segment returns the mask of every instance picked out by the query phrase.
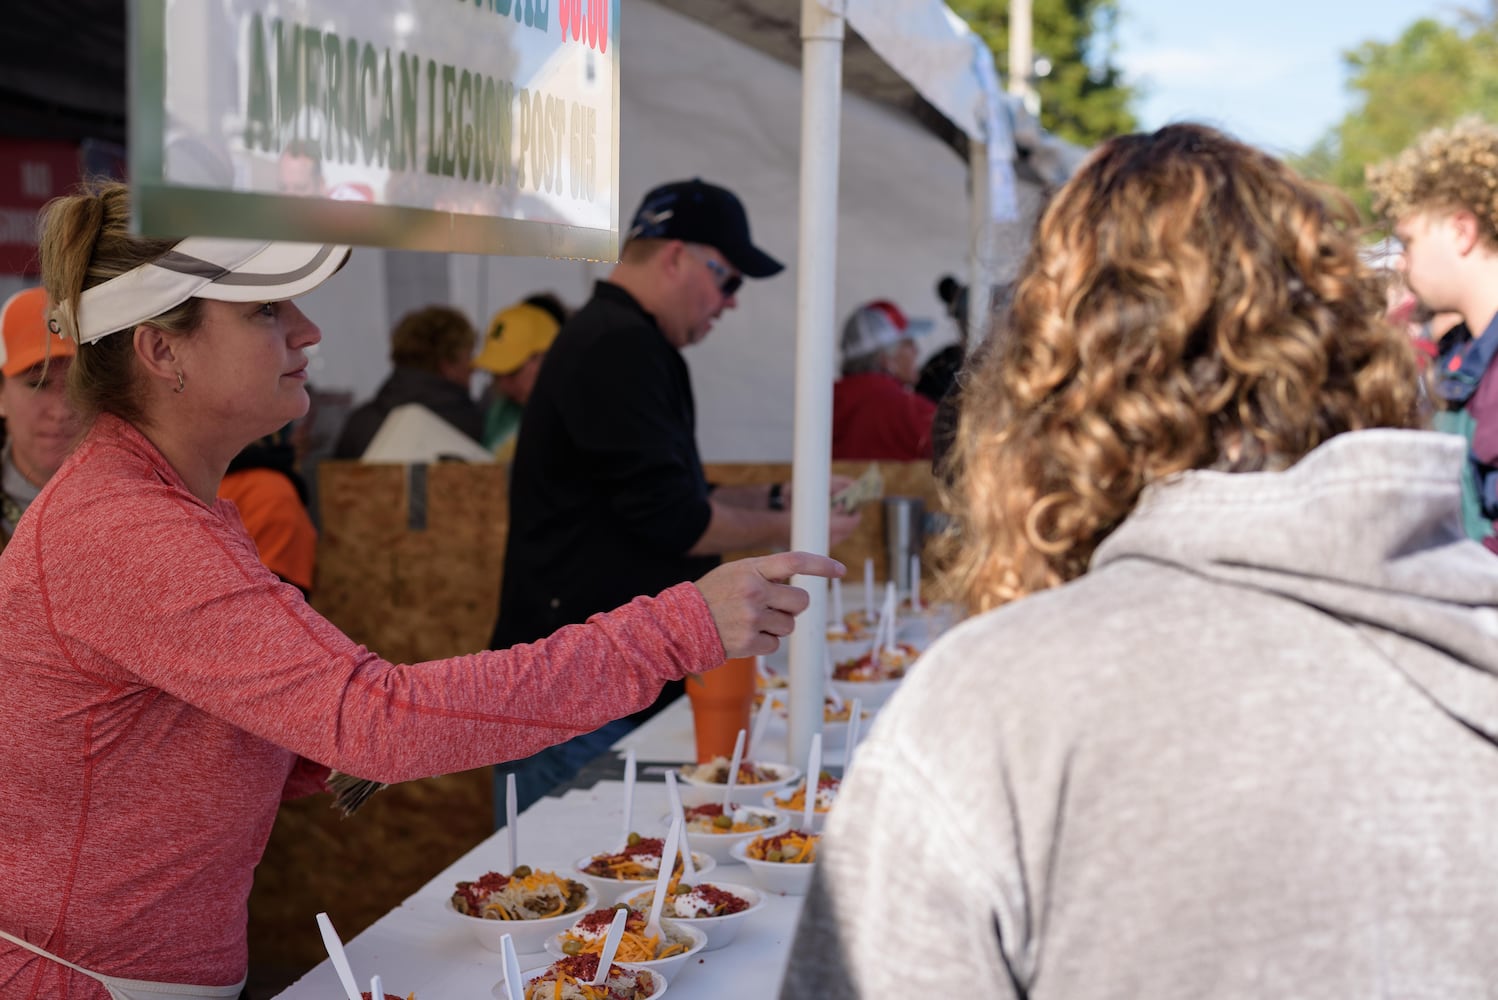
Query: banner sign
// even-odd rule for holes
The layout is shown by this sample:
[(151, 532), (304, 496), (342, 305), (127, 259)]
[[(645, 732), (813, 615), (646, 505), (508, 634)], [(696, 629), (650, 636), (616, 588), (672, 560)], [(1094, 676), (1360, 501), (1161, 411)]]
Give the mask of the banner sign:
[(38, 211), (49, 199), (66, 193), (78, 179), (80, 155), (79, 144), (59, 141), (0, 138), (0, 274), (36, 274), (39, 269), (37, 255)]
[(155, 0), (131, 4), (130, 156), (138, 228), (143, 233), (165, 236), (206, 235), (344, 243), (454, 252), (615, 259), (618, 248), (618, 0)]

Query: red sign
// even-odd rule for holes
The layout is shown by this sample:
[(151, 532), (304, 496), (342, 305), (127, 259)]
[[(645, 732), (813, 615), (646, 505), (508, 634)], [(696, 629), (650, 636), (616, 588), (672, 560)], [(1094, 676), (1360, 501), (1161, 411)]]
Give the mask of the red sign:
[(601, 53), (606, 53), (609, 29), (609, 11), (611, 0), (559, 0), (559, 19), (564, 41), (569, 38), (579, 41), (585, 41), (587, 45)]
[(35, 274), (40, 270), (37, 258), (37, 221), (39, 209), (51, 198), (67, 193), (79, 179), (79, 145), (74, 142), (0, 138), (0, 273)]

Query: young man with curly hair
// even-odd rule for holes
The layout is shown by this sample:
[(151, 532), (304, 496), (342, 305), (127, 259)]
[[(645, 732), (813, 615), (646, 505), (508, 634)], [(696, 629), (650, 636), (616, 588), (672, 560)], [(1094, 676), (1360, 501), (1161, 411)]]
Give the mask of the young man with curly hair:
[(1498, 127), (1477, 119), (1466, 119), (1449, 128), (1430, 131), (1397, 157), (1367, 171), (1376, 211), (1390, 221), (1404, 249), (1403, 264), (1406, 281), (1424, 306), (1435, 312), (1450, 311), (1460, 314), (1464, 321), (1442, 338), (1430, 380), (1437, 407), (1436, 428), (1464, 435), (1471, 447), (1463, 481), (1463, 515), (1467, 534), (1498, 552), (1492, 521), (1498, 516), (1498, 376), (1491, 362), (1498, 351), (1498, 188)]

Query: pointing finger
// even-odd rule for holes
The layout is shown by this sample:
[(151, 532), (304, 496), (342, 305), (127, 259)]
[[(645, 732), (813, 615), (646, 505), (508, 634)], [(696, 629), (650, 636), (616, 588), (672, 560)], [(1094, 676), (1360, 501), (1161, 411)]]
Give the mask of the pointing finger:
[(784, 581), (797, 574), (831, 578), (844, 576), (847, 568), (838, 561), (822, 555), (801, 551), (790, 551), (759, 558), (756, 569), (764, 578), (774, 581)]

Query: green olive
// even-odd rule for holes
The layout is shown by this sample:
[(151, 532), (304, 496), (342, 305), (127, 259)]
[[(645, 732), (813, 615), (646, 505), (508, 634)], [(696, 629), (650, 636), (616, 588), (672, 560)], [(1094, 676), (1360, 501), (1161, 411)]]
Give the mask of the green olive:
[(512, 874), (512, 878), (523, 879), (531, 876), (533, 872), (531, 867), (527, 865), (519, 865), (514, 870)]
[(730, 815), (724, 814), (720, 814), (713, 818), (713, 826), (720, 829), (731, 829), (733, 825), (733, 819)]
[(571, 956), (575, 956), (581, 953), (583, 949), (582, 943), (578, 940), (569, 938), (563, 942), (562, 949), (565, 955)]
[(627, 837), (627, 842), (628, 846), (636, 846), (642, 839), (638, 833), (634, 832), (630, 832)]
[(776, 849), (771, 849), (766, 852), (765, 860), (771, 862), (779, 862), (783, 860), (783, 856), (780, 850)]
[(678, 895), (683, 895), (691, 892), (693, 887), (683, 882), (678, 882), (673, 890), (673, 894)]

